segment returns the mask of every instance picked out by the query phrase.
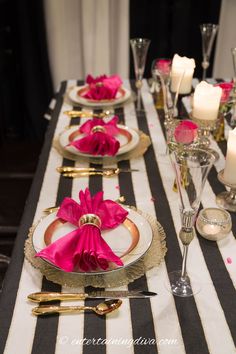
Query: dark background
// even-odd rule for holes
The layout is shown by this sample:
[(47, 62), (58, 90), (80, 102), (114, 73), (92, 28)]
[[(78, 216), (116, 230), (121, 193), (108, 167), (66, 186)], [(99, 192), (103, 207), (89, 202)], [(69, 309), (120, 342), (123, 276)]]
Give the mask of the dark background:
[[(47, 126), (47, 122), (43, 117), (53, 94), (52, 83), (49, 67), (46, 39), (43, 0), (0, 0), (0, 252), (10, 255), (23, 211), (25, 202), (34, 174)], [(172, 58), (175, 53), (195, 58), (197, 66), (194, 76), (201, 77), (201, 39), (199, 24), (205, 22), (218, 23), (221, 0), (130, 0), (130, 38), (139, 37), (145, 37), (151, 39), (151, 43), (147, 57), (145, 77), (150, 77), (151, 62), (156, 57), (167, 57)], [(130, 77), (134, 77), (132, 52), (130, 55)], [(208, 76), (211, 76), (211, 66), (208, 71)], [(210, 61), (213, 62), (214, 48)]]
[[(221, 0), (143, 0), (130, 0), (130, 38), (138, 37), (151, 39), (151, 43), (148, 51), (146, 64), (145, 77), (151, 77), (151, 63), (154, 58), (172, 58), (175, 53), (195, 59), (196, 65), (194, 76), (200, 78), (202, 74), (201, 65), (202, 58), (201, 35), (199, 25), (202, 23), (211, 23), (218, 24), (221, 2)], [(130, 50), (130, 59), (131, 77), (134, 78), (133, 61), (132, 54)], [(211, 65), (213, 62), (215, 46), (213, 47), (211, 59)], [(212, 64), (208, 70), (207, 74), (211, 77), (212, 69)]]

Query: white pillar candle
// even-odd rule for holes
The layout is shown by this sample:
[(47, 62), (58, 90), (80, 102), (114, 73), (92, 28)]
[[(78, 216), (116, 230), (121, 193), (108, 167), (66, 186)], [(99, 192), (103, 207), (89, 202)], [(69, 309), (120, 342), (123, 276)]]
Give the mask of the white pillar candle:
[(219, 87), (215, 87), (212, 85), (204, 81), (201, 81), (196, 87), (193, 97), (193, 109), (192, 114), (194, 118), (204, 120), (216, 120), (218, 115), (219, 107), (222, 93), (222, 89)]
[(176, 92), (178, 88), (181, 77), (183, 76), (180, 87), (179, 92), (181, 94), (187, 94), (191, 92), (192, 85), (192, 81), (195, 65), (195, 60), (186, 57), (182, 57), (177, 54), (175, 54), (172, 61), (171, 76), (171, 90), (172, 92)]
[(229, 183), (235, 185), (236, 185), (236, 128), (233, 128), (235, 129), (229, 132), (229, 133), (227, 145), (227, 150), (225, 167), (224, 172), (224, 180)]

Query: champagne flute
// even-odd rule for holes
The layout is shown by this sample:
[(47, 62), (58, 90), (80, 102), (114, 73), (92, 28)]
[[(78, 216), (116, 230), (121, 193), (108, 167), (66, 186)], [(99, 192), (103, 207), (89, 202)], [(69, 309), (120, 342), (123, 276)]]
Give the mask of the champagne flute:
[(145, 67), (147, 52), (151, 41), (149, 39), (143, 38), (135, 38), (130, 40), (130, 42), (132, 50), (134, 62), (135, 75), (136, 79), (137, 97), (137, 112), (142, 112), (141, 105), (141, 93), (142, 81)]
[(201, 23), (200, 28), (202, 39), (202, 51), (203, 59), (202, 63), (203, 73), (202, 80), (206, 80), (206, 73), (208, 68), (210, 64), (209, 60), (210, 60), (211, 53), (214, 41), (217, 31), (219, 27), (218, 25), (209, 23), (205, 23), (207, 24), (202, 24)]
[(179, 203), (182, 225), (179, 236), (183, 246), (183, 253), (182, 268), (183, 269), (169, 273), (170, 289), (174, 295), (182, 297), (188, 297), (199, 291), (199, 286), (195, 283), (193, 289), (190, 283), (194, 283), (193, 279), (190, 279), (187, 273), (187, 263), (188, 247), (194, 237), (195, 233), (194, 226), (196, 217), (200, 203), (202, 192), (209, 172), (215, 160), (214, 155), (209, 151), (197, 148), (192, 148), (182, 147), (173, 150), (170, 155), (171, 161), (175, 172), (178, 190), (179, 199)]

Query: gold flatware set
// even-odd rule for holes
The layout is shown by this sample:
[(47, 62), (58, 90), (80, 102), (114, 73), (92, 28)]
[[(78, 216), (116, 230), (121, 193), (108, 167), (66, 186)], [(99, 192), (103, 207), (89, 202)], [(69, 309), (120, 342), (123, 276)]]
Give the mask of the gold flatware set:
[(64, 114), (71, 118), (102, 118), (100, 119), (111, 116), (113, 113), (112, 111), (108, 110), (106, 110), (100, 113), (95, 113), (91, 111), (84, 111), (71, 110), (67, 111), (64, 111)]
[(135, 169), (131, 169), (127, 168), (128, 169), (122, 168), (102, 168), (104, 167), (98, 168), (84, 168), (76, 167), (64, 166), (60, 166), (62, 167), (57, 167), (57, 171), (63, 175), (65, 177), (73, 178), (89, 176), (95, 176), (112, 177), (119, 174), (119, 173), (128, 172), (136, 172), (139, 170)]
[(82, 311), (93, 311), (99, 315), (105, 315), (119, 308), (123, 301), (116, 297), (127, 298), (134, 298), (138, 299), (149, 298), (157, 295), (157, 293), (146, 291), (137, 290), (127, 291), (104, 291), (96, 290), (86, 293), (71, 293), (49, 292), (43, 292), (33, 293), (28, 296), (28, 300), (38, 303), (45, 302), (59, 301), (63, 301), (84, 300), (90, 298), (90, 299), (109, 298), (109, 300), (105, 300), (96, 306), (69, 306), (47, 305), (41, 305), (32, 309), (32, 313), (35, 315), (48, 315), (58, 313), (78, 313)]

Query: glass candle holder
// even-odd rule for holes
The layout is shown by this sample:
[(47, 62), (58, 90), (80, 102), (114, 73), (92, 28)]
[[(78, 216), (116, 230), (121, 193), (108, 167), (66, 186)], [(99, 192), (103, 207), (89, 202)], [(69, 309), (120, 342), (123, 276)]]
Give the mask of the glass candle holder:
[(217, 208), (206, 208), (201, 210), (199, 214), (196, 222), (196, 226), (198, 231), (201, 236), (209, 240), (214, 241), (218, 241), (225, 238), (230, 232), (232, 227), (232, 223), (230, 214), (225, 210)]

